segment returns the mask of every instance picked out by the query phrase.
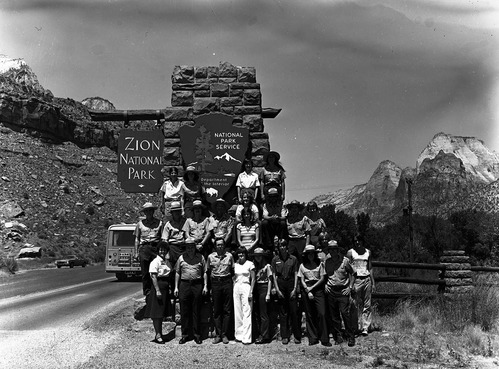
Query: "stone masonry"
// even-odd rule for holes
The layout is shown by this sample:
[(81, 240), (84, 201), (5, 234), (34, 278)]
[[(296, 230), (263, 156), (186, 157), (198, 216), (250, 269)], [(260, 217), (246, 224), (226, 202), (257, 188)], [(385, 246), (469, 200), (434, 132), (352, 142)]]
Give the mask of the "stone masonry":
[(164, 109), (165, 119), (164, 131), (165, 139), (165, 166), (183, 167), (183, 163), (178, 130), (184, 125), (194, 125), (194, 118), (199, 115), (215, 112), (225, 113), (234, 117), (233, 126), (248, 127), (250, 140), (246, 158), (252, 158), (256, 172), (264, 165), (263, 158), (264, 154), (270, 150), (269, 137), (264, 131), (264, 126), (262, 114), (262, 100), (260, 84), (256, 82), (256, 71), (254, 67), (237, 67), (222, 61), (218, 66), (175, 66), (172, 76), (172, 86), (171, 107)]
[(461, 250), (446, 250), (440, 258), (440, 263), (445, 266), (444, 277), (446, 284), (444, 293), (448, 296), (463, 294), (470, 294), (473, 290), (473, 283), (471, 265), (469, 260), (469, 256), (465, 255), (465, 251)]

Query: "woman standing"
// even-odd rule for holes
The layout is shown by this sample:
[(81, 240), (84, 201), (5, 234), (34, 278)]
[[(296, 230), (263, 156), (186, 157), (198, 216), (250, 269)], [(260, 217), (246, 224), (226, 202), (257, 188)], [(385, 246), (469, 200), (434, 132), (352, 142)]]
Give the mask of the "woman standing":
[(352, 265), (356, 275), (354, 287), (355, 293), (355, 301), (357, 309), (358, 319), (358, 325), (357, 329), (361, 332), (361, 335), (366, 336), (368, 335), (368, 330), (371, 324), (371, 295), (375, 287), (374, 278), (372, 274), (371, 253), (365, 246), (365, 241), (363, 237), (359, 235), (357, 235), (354, 240), (354, 247), (347, 252), (347, 257)]
[(268, 189), (272, 187), (277, 188), (280, 195), (282, 201), (284, 202), (285, 198), (285, 177), (286, 179), (285, 171), (279, 161), (280, 159), (280, 154), (275, 151), (270, 151), (264, 156), (265, 164), (263, 169), (260, 173), (260, 179), (261, 189), (260, 191), (263, 203), (265, 200), (267, 195)]
[(308, 217), (310, 226), (310, 244), (311, 244), (317, 247), (319, 246), (319, 235), (326, 230), (326, 225), (323, 219), (321, 218), (317, 203), (312, 201), (307, 204), (306, 209), (306, 216)]
[(256, 248), (253, 253), (255, 268), (255, 277), (256, 281), (255, 286), (255, 293), (253, 294), (255, 302), (255, 306), (254, 315), (258, 333), (258, 337), (255, 342), (257, 344), (262, 344), (271, 342), (270, 329), (270, 323), (268, 311), (270, 300), (272, 278), (273, 274), (270, 266), (265, 259), (265, 251), (261, 248)]
[(326, 273), (324, 269), (324, 265), (319, 261), (315, 247), (312, 245), (307, 245), (304, 250), (304, 259), (298, 271), (298, 275), (302, 288), (302, 297), (306, 318), (306, 324), (309, 341), (309, 345), (314, 345), (320, 342), (325, 346), (331, 346), (329, 340), (329, 336), (327, 328), (326, 309), (325, 297), (323, 287), (325, 279)]
[(151, 278), (149, 272), (149, 266), (151, 262), (157, 254), (158, 249), (157, 248), (158, 244), (161, 239), (161, 235), (163, 222), (153, 216), (157, 207), (147, 201), (139, 211), (145, 215), (145, 219), (139, 220), (134, 231), (135, 241), (135, 255), (139, 258), (141, 271), (143, 294), (146, 295), (150, 292), (152, 285)]
[(253, 164), (250, 158), (243, 161), (244, 171), (239, 174), (236, 183), (237, 190), (238, 196), (238, 201), (242, 204), (242, 195), (247, 191), (251, 191), (252, 195), (254, 199), (258, 199), (258, 192), (260, 187), (260, 183), (258, 174), (253, 171)]
[(207, 295), (207, 277), (205, 260), (202, 255), (196, 252), (196, 244), (193, 239), (189, 238), (185, 240), (186, 247), (186, 251), (178, 260), (175, 266), (176, 274), (174, 295), (179, 298), (181, 318), (181, 326), (182, 336), (178, 344), (183, 344), (187, 342), (189, 338), (193, 336), (196, 343), (202, 344), (200, 320), (201, 316), (202, 295)]
[(247, 208), (244, 208), (241, 213), (242, 217), (242, 222), (237, 225), (237, 236), (238, 246), (244, 248), (249, 252), (251, 252), (255, 249), (259, 242), (260, 238), (260, 231), (258, 222), (254, 218), (254, 213)]
[(205, 190), (200, 181), (199, 173), (194, 166), (187, 166), (186, 170), (183, 177), (185, 186), (189, 191), (184, 191), (184, 214), (186, 218), (192, 218), (193, 214), (192, 210), (194, 201), (199, 200), (203, 201), (205, 194)]
[(235, 329), (235, 340), (247, 345), (252, 342), (252, 307), (253, 299), (252, 292), (254, 288), (255, 280), (255, 266), (251, 261), (247, 260), (248, 254), (247, 248), (239, 248), (237, 252), (238, 258), (234, 268), (234, 284), (233, 293), (234, 307)]
[(169, 248), (169, 259), (172, 265), (174, 266), (180, 256), (185, 250), (185, 246), (184, 242), (185, 238), (185, 233), (183, 229), (186, 219), (182, 215), (182, 209), (180, 201), (175, 201), (171, 203), (170, 211), (171, 213), (171, 219), (167, 221), (163, 229), (161, 240), (167, 244)]
[(168, 180), (167, 178), (160, 189), (160, 193), (162, 204), (160, 210), (165, 216), (167, 220), (171, 218), (171, 214), (170, 210), (172, 202), (180, 202), (180, 207), (182, 207), (184, 193), (188, 193), (189, 195), (196, 196), (198, 192), (192, 191), (186, 187), (183, 181), (178, 178), (178, 171), (176, 167), (171, 167), (169, 170)]
[(310, 243), (310, 225), (307, 217), (302, 214), (304, 208), (303, 204), (295, 200), (294, 199), (291, 203), (287, 204), (288, 213), (286, 219), (288, 235), (288, 249), (291, 254), (295, 255), (300, 263), (302, 262), (302, 256), (305, 246)]
[(168, 250), (167, 244), (163, 244), (159, 250), (159, 254), (150, 262), (149, 271), (151, 278), (153, 287), (146, 299), (146, 307), (144, 317), (152, 319), (155, 335), (153, 342), (160, 344), (164, 344), (162, 326), (163, 318), (169, 315), (170, 309), (169, 279), (171, 271), (171, 265), (166, 257)]

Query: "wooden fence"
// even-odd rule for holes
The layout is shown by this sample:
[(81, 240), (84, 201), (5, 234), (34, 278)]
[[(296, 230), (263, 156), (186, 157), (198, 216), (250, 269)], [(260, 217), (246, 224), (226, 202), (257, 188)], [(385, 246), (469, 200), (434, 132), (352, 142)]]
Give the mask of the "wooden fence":
[(392, 299), (407, 298), (407, 297), (430, 298), (434, 297), (440, 293), (466, 293), (471, 291), (473, 287), (473, 273), (478, 272), (484, 272), (495, 273), (499, 272), (499, 267), (470, 266), (469, 261), (469, 257), (465, 255), (464, 251), (456, 250), (445, 251), (438, 264), (397, 262), (373, 261), (371, 265), (375, 268), (391, 268), (419, 270), (439, 270), (439, 278), (430, 279), (398, 276), (378, 276), (376, 272), (374, 274), (375, 282), (394, 282), (415, 284), (422, 285), (436, 285), (435, 293), (381, 293), (377, 292), (373, 293), (373, 298)]

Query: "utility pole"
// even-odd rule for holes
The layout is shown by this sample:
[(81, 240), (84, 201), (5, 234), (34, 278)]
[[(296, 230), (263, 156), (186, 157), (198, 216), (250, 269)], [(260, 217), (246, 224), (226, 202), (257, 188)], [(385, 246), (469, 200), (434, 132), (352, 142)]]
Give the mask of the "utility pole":
[(408, 208), (409, 224), (409, 228), (410, 254), (410, 262), (413, 262), (413, 251), (414, 245), (413, 234), (412, 213), (413, 208), (412, 207), (412, 188), (413, 180), (410, 178), (406, 178), (405, 180), (407, 184), (408, 188)]

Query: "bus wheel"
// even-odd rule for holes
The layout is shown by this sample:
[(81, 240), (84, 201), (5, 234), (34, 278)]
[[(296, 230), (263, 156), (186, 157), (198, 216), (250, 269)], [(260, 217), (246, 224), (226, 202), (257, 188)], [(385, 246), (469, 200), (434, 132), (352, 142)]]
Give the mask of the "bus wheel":
[(116, 273), (116, 277), (118, 280), (119, 281), (124, 281), (128, 278), (127, 277), (126, 273), (121, 272), (117, 272), (119, 273)]

